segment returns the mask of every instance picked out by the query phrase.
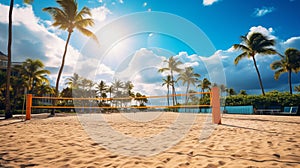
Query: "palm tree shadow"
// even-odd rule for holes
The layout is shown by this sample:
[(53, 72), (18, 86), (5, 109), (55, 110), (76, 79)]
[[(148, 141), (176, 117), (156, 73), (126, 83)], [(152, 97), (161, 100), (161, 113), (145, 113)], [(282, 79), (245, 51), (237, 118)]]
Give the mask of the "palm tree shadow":
[(1, 121), (5, 121), (5, 119), (0, 119), (0, 127), (4, 127), (10, 125), (12, 125), (24, 122), (23, 120), (15, 120), (11, 122), (7, 123), (3, 123), (2, 125)]

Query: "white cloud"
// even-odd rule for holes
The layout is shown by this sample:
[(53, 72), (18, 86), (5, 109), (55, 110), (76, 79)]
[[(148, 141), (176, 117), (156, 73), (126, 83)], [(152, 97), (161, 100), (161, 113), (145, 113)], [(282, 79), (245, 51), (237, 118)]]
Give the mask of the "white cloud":
[(220, 1), (218, 0), (203, 0), (203, 5), (205, 6), (209, 6), (216, 2)]
[(283, 42), (282, 43), (283, 47), (286, 48), (295, 48), (299, 50), (300, 50), (300, 36), (296, 36), (298, 37), (292, 37)]
[(123, 4), (124, 2), (124, 0), (119, 0), (119, 3)]
[(105, 21), (108, 15), (113, 13), (110, 10), (104, 6), (99, 6), (101, 7), (93, 8), (91, 10), (92, 16), (94, 20), (96, 23), (95, 22), (95, 27), (98, 27), (96, 26), (97, 22), (101, 22)]
[(248, 36), (255, 32), (258, 32), (270, 38), (271, 39), (275, 39), (277, 38), (273, 35), (274, 31), (272, 27), (268, 28), (266, 28), (262, 26), (254, 26), (249, 29), (249, 33), (246, 35)]
[(144, 2), (143, 5), (143, 7), (146, 7), (147, 6), (147, 2)]
[(264, 7), (260, 8), (255, 8), (255, 11), (253, 13), (254, 16), (259, 17), (263, 16), (274, 11), (276, 9), (273, 7)]

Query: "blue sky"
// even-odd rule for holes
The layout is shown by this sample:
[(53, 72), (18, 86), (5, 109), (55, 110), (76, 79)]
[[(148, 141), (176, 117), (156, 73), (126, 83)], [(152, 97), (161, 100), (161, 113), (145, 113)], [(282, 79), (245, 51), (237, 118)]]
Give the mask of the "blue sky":
[[(261, 93), (252, 60), (243, 60), (237, 66), (233, 66), (233, 60), (240, 53), (231, 49), (232, 44), (240, 43), (239, 37), (255, 31), (260, 32), (277, 40), (276, 49), (282, 54), (287, 47), (294, 47), (300, 50), (300, 13), (296, 11), (300, 8), (300, 0), (253, 0), (249, 1), (233, 0), (178, 0), (174, 1), (168, 0), (78, 0), (79, 8), (86, 6), (91, 9), (95, 22), (95, 26), (89, 29), (96, 33), (100, 42), (100, 47), (89, 39), (75, 32), (72, 37), (61, 84), (61, 88), (66, 86), (64, 79), (75, 72), (81, 75), (97, 81), (101, 79), (109, 82), (116, 78), (124, 80), (132, 80), (135, 85), (135, 89), (149, 95), (162, 94), (166, 91), (161, 88), (161, 80), (166, 74), (157, 74), (157, 68), (164, 66), (163, 60), (174, 55), (186, 64), (182, 67), (191, 66), (202, 76), (210, 78), (213, 82), (222, 83), (237, 90), (244, 89), (251, 93)], [(50, 80), (54, 83), (60, 62), (67, 33), (51, 26), (51, 17), (41, 9), (50, 6), (57, 6), (56, 1), (34, 1), (32, 5), (23, 5), (22, 0), (15, 0), (14, 23), (13, 61), (22, 61), (28, 58), (41, 59), (52, 73)], [(280, 58), (277, 56), (257, 57), (257, 59), (262, 76), (264, 85), (267, 90), (288, 90), (287, 75), (282, 75), (278, 81), (273, 80), (273, 72), (269, 67), (271, 62)], [(0, 51), (6, 54), (7, 36), (8, 1), (0, 0), (0, 31), (5, 33), (0, 33)], [(293, 74), (293, 85), (300, 85), (300, 75)], [(183, 87), (178, 82), (178, 91), (184, 91)]]

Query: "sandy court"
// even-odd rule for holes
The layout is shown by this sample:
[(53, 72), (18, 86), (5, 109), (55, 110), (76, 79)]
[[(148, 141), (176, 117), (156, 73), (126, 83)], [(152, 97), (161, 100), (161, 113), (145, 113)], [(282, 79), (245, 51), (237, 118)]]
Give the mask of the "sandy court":
[[(222, 124), (215, 127), (206, 126), (208, 116), (201, 114), (185, 114), (181, 119), (178, 113), (166, 113), (160, 114), (143, 112), (138, 114), (131, 113), (126, 116), (119, 114), (103, 114), (92, 115), (82, 118), (72, 115), (61, 114), (56, 117), (48, 118), (44, 115), (34, 115), (32, 120), (24, 122), (17, 118), (0, 121), (0, 167), (129, 167), (152, 167), (156, 168), (163, 167), (205, 167), (209, 168), (222, 167), (300, 167), (300, 118), (295, 116), (273, 116), (251, 115), (223, 115)], [(141, 156), (141, 150), (145, 155), (150, 151), (153, 155)], [(126, 141), (131, 138), (136, 144), (128, 144), (133, 141)], [(174, 141), (179, 143), (169, 145)], [(117, 132), (119, 136), (115, 136), (114, 132)], [(183, 134), (180, 138), (177, 134)], [(101, 115), (101, 119), (97, 118)], [(158, 139), (150, 139), (156, 137)]]

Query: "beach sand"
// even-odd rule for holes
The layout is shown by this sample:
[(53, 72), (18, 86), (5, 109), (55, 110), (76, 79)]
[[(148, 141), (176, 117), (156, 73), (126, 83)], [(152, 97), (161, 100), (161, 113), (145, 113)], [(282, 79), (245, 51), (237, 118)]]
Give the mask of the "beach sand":
[[(96, 114), (103, 117), (100, 123), (95, 121), (94, 125), (90, 125), (77, 115), (59, 114), (55, 117), (47, 118), (47, 114), (33, 115), (31, 120), (22, 122), (20, 118), (0, 121), (0, 167), (96, 167), (125, 167), (129, 168), (138, 167), (165, 168), (182, 167), (204, 167), (208, 168), (225, 167), (245, 167), (249, 168), (260, 167), (300, 167), (300, 118), (296, 116), (245, 115), (235, 115), (223, 114), (222, 119), (222, 125), (208, 126), (204, 125), (209, 116), (202, 114), (186, 114), (187, 116), (194, 115), (194, 122), (185, 122), (191, 120), (177, 121), (179, 114), (170, 112), (162, 114), (149, 121), (142, 121), (138, 115), (144, 116), (145, 113), (133, 113), (128, 116), (134, 116), (137, 121), (125, 117), (121, 114)], [(166, 143), (173, 141), (174, 136), (167, 137), (162, 135), (167, 130), (172, 130), (172, 134), (178, 132), (185, 135), (178, 139), (178, 143), (170, 145)], [(126, 143), (126, 136), (135, 139), (149, 140), (137, 151), (139, 144), (135, 146)], [(119, 133), (124, 138), (115, 137), (105, 129), (100, 129), (105, 122), (113, 130)], [(181, 126), (188, 126), (188, 133), (177, 127), (169, 126), (177, 122)], [(150, 138), (157, 135), (162, 138), (152, 143)], [(88, 126), (97, 127), (97, 130), (87, 130)], [(141, 150), (145, 150), (145, 156), (140, 155)], [(102, 141), (104, 138), (109, 139), (110, 143)], [(96, 139), (92, 134), (98, 130)], [(124, 153), (127, 149), (130, 153)], [(158, 148), (152, 149), (155, 145)]]

